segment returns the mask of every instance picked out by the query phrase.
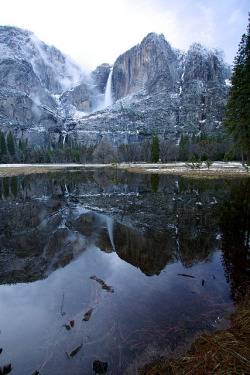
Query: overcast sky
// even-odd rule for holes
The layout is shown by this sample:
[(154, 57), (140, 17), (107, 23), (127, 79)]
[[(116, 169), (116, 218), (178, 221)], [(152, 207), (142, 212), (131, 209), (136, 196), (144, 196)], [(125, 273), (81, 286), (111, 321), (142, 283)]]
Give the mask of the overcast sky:
[(248, 13), (250, 9), (250, 0), (244, 0), (66, 0), (2, 0), (0, 10), (0, 25), (9, 25), (16, 26), (30, 30), (41, 40), (48, 44), (52, 44), (63, 52), (69, 55), (85, 68), (93, 69), (98, 65), (105, 62), (113, 64), (118, 56), (140, 42), (150, 32), (162, 33), (174, 48), (187, 50), (192, 42), (198, 42), (210, 48), (219, 48), (224, 50), (226, 61), (231, 64), (237, 51), (239, 42), (248, 25)]

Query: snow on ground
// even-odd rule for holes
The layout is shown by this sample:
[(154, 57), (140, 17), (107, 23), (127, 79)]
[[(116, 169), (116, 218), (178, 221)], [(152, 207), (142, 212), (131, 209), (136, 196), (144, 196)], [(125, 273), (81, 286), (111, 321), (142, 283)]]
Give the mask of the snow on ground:
[(173, 173), (193, 171), (194, 172), (200, 172), (198, 171), (215, 173), (217, 172), (222, 173), (247, 173), (247, 168), (243, 167), (240, 162), (214, 162), (208, 169), (204, 162), (199, 168), (192, 168), (188, 166), (186, 162), (176, 162), (178, 163), (156, 164), (130, 164), (129, 166), (131, 169), (136, 168), (140, 169), (149, 173)]

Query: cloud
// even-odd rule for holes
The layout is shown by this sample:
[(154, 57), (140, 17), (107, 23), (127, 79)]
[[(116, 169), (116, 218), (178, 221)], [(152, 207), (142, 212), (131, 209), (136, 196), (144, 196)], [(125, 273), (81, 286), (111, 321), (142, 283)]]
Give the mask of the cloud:
[(32, 30), (45, 43), (54, 45), (63, 52), (71, 56), (86, 68), (93, 69), (99, 64), (106, 62), (113, 63), (118, 56), (141, 41), (150, 32), (163, 33), (172, 46), (181, 49), (188, 49), (189, 45), (197, 41), (212, 47), (224, 48), (228, 62), (232, 59), (242, 35), (246, 30), (249, 7), (249, 0), (211, 0), (207, 1), (189, 0), (177, 0), (173, 1), (161, 0), (75, 0), (68, 1), (62, 0), (36, 0), (9, 0), (1, 5), (0, 24), (9, 24)]

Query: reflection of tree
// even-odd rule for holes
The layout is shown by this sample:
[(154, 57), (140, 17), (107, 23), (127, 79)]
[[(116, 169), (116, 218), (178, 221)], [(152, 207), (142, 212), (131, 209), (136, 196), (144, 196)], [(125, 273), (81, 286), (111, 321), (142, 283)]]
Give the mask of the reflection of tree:
[(7, 177), (3, 178), (3, 189), (4, 197), (7, 198), (9, 197), (9, 179), (10, 178)]
[[(201, 262), (210, 262), (213, 256), (216, 247), (215, 243), (216, 239), (216, 231), (217, 227), (215, 209), (207, 204), (210, 200), (210, 195), (208, 191), (198, 196), (193, 193), (186, 194), (186, 199), (178, 203), (176, 223), (176, 231), (178, 234), (178, 240), (179, 246), (178, 257), (181, 261), (184, 267), (191, 267)], [(185, 195), (182, 195), (183, 199)]]
[(118, 172), (113, 169), (104, 169), (100, 168), (102, 169), (97, 169), (94, 173), (94, 178), (95, 182), (99, 185), (100, 188), (112, 188), (114, 184), (114, 181), (116, 181), (117, 173)]
[(250, 210), (249, 194), (250, 190), (250, 182), (248, 178), (247, 180), (238, 181), (230, 186), (230, 195), (222, 201), (218, 208), (219, 212), (219, 225), (222, 232), (222, 249), (224, 260), (224, 265), (227, 279), (231, 286), (232, 299), (237, 300), (237, 290), (241, 289), (244, 294), (246, 287), (247, 275), (249, 267), (248, 261), (249, 243), (250, 222), (249, 218)]
[(12, 195), (15, 199), (18, 193), (18, 178), (15, 176), (12, 177), (5, 177), (1, 179), (0, 180), (0, 199), (6, 199), (10, 197)]
[(156, 193), (158, 191), (159, 181), (159, 175), (157, 174), (151, 174), (151, 183), (152, 191)]
[(11, 178), (10, 187), (12, 195), (16, 198), (18, 191), (18, 181), (16, 176), (14, 176)]

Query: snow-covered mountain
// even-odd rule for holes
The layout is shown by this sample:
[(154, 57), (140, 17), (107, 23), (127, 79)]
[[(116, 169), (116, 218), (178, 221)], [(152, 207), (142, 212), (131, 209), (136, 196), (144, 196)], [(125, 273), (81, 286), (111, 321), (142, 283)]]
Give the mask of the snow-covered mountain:
[[(112, 68), (109, 64), (103, 64), (88, 76), (73, 60), (55, 48), (40, 41), (32, 32), (9, 26), (1, 26), (0, 31), (0, 127), (5, 132), (12, 130), (18, 138), (27, 138), (31, 142), (38, 145), (62, 142), (66, 139), (88, 144), (95, 144), (104, 138), (116, 145), (121, 143), (140, 142), (157, 134), (161, 138), (169, 139), (177, 142), (181, 135), (203, 132), (210, 133), (220, 130), (224, 114), (224, 107), (228, 94), (228, 80), (231, 74), (230, 67), (224, 62), (222, 53), (215, 50), (208, 50), (195, 42), (186, 53), (173, 49), (163, 36), (152, 33), (145, 37), (141, 43), (118, 57)], [(105, 98), (109, 94), (109, 106), (105, 108)], [(109, 92), (107, 92), (107, 82), (109, 82)]]

